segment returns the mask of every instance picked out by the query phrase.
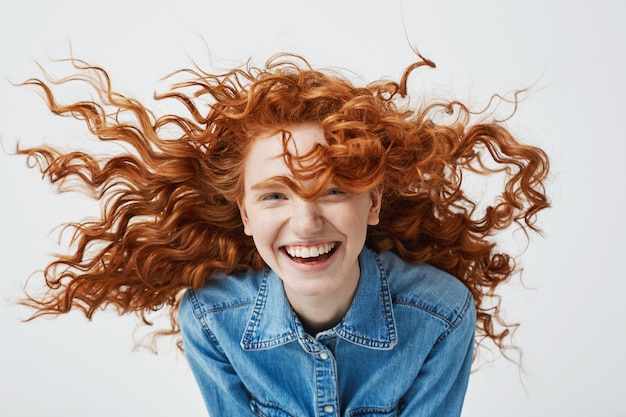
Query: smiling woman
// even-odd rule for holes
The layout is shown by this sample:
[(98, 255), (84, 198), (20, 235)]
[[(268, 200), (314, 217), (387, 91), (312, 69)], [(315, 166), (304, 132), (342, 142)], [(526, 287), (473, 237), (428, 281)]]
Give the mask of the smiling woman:
[[(110, 306), (123, 313), (145, 314), (156, 309), (168, 308), (172, 318), (171, 334), (181, 333), (184, 349), (211, 415), (366, 416), (370, 415), (459, 416), (476, 345), (487, 338), (504, 350), (511, 326), (501, 321), (499, 304), (490, 302), (495, 290), (515, 272), (515, 261), (494, 243), (494, 234), (515, 225), (527, 231), (536, 230), (535, 215), (549, 205), (543, 187), (549, 162), (543, 150), (519, 143), (499, 122), (470, 123), (473, 114), (460, 102), (433, 103), (411, 109), (405, 100), (409, 75), (418, 67), (435, 65), (423, 58), (405, 70), (399, 82), (379, 81), (363, 86), (355, 85), (337, 73), (315, 70), (302, 58), (280, 54), (261, 68), (245, 67), (219, 74), (187, 69), (173, 75), (187, 78), (157, 98), (182, 103), (188, 113), (156, 116), (139, 102), (114, 91), (105, 70), (72, 59), (78, 73), (60, 81), (32, 79), (23, 83), (41, 88), (52, 112), (84, 120), (90, 132), (101, 140), (124, 144), (130, 152), (104, 157), (43, 147), (20, 149), (53, 182), (70, 189), (76, 178), (89, 194), (103, 201), (102, 219), (70, 225), (74, 232), (72, 253), (57, 259), (44, 270), (48, 293), (24, 301), (36, 310), (35, 315), (64, 313), (77, 308), (90, 317), (100, 308)], [(484, 210), (464, 192), (463, 173), (507, 175), (498, 199)], [(54, 87), (86, 82), (99, 100), (62, 104)], [(437, 122), (442, 111), (449, 123)]]
[[(316, 145), (325, 145), (324, 132), (320, 125), (305, 124), (285, 128), (286, 132), (280, 132), (266, 138), (253, 139), (245, 161), (244, 180), (244, 192), (240, 208), (245, 233), (253, 238), (257, 250), (265, 262), (282, 280), (287, 298), (307, 330), (312, 334), (336, 326), (350, 306), (359, 280), (360, 272), (358, 257), (365, 243), (367, 226), (377, 224), (381, 198), (377, 188), (355, 194), (344, 192), (332, 183), (323, 186), (328, 188), (320, 198), (305, 199), (296, 192), (297, 188), (284, 156), (306, 154)], [(314, 188), (316, 180), (308, 180), (308, 188)]]

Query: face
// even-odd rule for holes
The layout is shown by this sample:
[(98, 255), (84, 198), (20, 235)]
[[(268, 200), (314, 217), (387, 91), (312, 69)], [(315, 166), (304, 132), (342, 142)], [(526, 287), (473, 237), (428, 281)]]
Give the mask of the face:
[[(343, 294), (354, 294), (360, 275), (358, 256), (365, 243), (367, 226), (379, 223), (380, 194), (377, 190), (356, 194), (349, 194), (335, 187), (331, 184), (322, 197), (314, 201), (303, 200), (287, 186), (275, 180), (279, 176), (292, 177), (289, 168), (284, 162), (282, 132), (271, 136), (254, 138), (245, 163), (244, 180), (245, 194), (239, 205), (245, 233), (253, 238), (259, 254), (283, 281), (286, 293), (290, 301), (295, 297), (335, 296)], [(284, 129), (291, 133), (290, 152), (306, 153), (315, 143), (326, 144), (321, 127), (312, 124), (303, 124)]]

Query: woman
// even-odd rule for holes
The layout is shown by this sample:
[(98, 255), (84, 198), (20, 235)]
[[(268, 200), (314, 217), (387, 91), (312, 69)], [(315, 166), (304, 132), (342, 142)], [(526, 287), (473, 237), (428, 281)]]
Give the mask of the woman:
[[(495, 245), (493, 235), (515, 224), (526, 230), (535, 230), (535, 215), (549, 204), (543, 188), (549, 162), (543, 150), (519, 143), (499, 122), (470, 123), (470, 112), (461, 102), (435, 103), (412, 109), (405, 100), (409, 73), (423, 65), (435, 66), (425, 58), (405, 70), (400, 82), (380, 81), (359, 87), (337, 74), (313, 69), (300, 57), (279, 55), (260, 68), (244, 68), (217, 75), (191, 69), (178, 72), (189, 77), (158, 98), (173, 99), (185, 105), (188, 116), (170, 114), (157, 117), (137, 101), (112, 91), (106, 71), (74, 60), (81, 73), (62, 82), (85, 82), (97, 91), (101, 101), (58, 104), (49, 83), (35, 79), (25, 82), (42, 87), (52, 111), (84, 119), (92, 133), (101, 139), (131, 144), (133, 151), (103, 159), (79, 152), (63, 154), (48, 146), (18, 151), (33, 157), (52, 182), (78, 176), (90, 192), (105, 202), (102, 220), (74, 225), (76, 246), (72, 254), (58, 259), (46, 268), (47, 295), (26, 300), (39, 314), (62, 313), (78, 307), (90, 317), (100, 307), (112, 305), (122, 312), (143, 314), (166, 305), (171, 310), (172, 334), (182, 330), (183, 346), (211, 415), (358, 416), (376, 415), (459, 416), (472, 362), (474, 341), (489, 338), (503, 350), (511, 327), (500, 319), (500, 307), (488, 303), (496, 288), (516, 271), (514, 260)], [(507, 177), (498, 199), (483, 211), (464, 192), (463, 173), (469, 171), (485, 176), (505, 172)], [(442, 112), (452, 121), (436, 123)]]

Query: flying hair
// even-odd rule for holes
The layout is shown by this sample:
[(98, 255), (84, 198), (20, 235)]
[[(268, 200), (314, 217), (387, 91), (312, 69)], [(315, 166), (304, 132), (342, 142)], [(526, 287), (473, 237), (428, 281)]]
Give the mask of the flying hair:
[[(147, 324), (149, 312), (168, 308), (172, 326), (160, 333), (178, 334), (176, 314), (182, 290), (201, 287), (215, 274), (265, 267), (250, 237), (245, 235), (237, 203), (243, 198), (243, 166), (252, 141), (258, 136), (283, 132), (285, 160), (292, 172), (292, 179), (284, 181), (306, 199), (317, 199), (331, 181), (345, 192), (356, 193), (378, 187), (383, 193), (379, 225), (369, 227), (365, 246), (376, 252), (393, 251), (412, 264), (429, 263), (454, 275), (472, 292), (477, 310), (477, 343), (489, 339), (504, 351), (515, 325), (504, 322), (495, 290), (516, 272), (515, 257), (504, 252), (495, 242), (494, 235), (511, 228), (537, 232), (536, 215), (550, 205), (544, 187), (549, 168), (548, 157), (541, 149), (520, 143), (500, 121), (474, 121), (475, 113), (459, 101), (431, 102), (413, 109), (406, 103), (408, 77), (421, 66), (434, 67), (434, 63), (422, 57), (403, 71), (399, 82), (382, 80), (358, 86), (336, 71), (314, 69), (303, 57), (281, 53), (259, 68), (250, 64), (215, 75), (198, 68), (181, 70), (169, 75), (171, 87), (154, 98), (181, 104), (183, 112), (158, 116), (137, 100), (115, 91), (106, 70), (75, 58), (68, 59), (76, 73), (58, 81), (47, 76), (25, 80), (21, 85), (37, 87), (54, 114), (83, 120), (90, 134), (102, 141), (121, 144), (128, 150), (103, 157), (82, 151), (63, 152), (49, 145), (17, 150), (63, 191), (79, 190), (102, 202), (100, 218), (66, 225), (73, 237), (67, 254), (57, 256), (43, 271), (47, 291), (36, 295), (29, 291), (23, 303), (35, 309), (34, 317), (80, 310), (90, 319), (100, 308), (115, 308), (120, 314), (137, 313)], [(505, 181), (494, 203), (484, 209), (465, 191), (464, 172), (486, 177), (505, 174)], [(302, 155), (289, 151), (290, 126), (311, 122), (321, 126), (328, 145), (318, 145)], [(71, 83), (80, 83), (95, 92), (90, 100), (65, 103), (59, 101), (56, 89)], [(435, 117), (439, 111), (448, 115), (445, 124)], [(300, 184), (313, 181), (314, 186), (305, 188)]]

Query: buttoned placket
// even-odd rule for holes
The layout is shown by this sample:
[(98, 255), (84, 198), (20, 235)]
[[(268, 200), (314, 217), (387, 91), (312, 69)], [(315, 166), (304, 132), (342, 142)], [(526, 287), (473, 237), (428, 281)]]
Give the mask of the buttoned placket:
[[(312, 360), (311, 379), (311, 391), (315, 415), (319, 417), (340, 416), (341, 410), (339, 403), (339, 392), (337, 366), (335, 357), (336, 345), (340, 340), (368, 348), (387, 350), (392, 349), (396, 344), (395, 321), (393, 315), (386, 276), (383, 268), (374, 256), (365, 247), (360, 258), (362, 271), (368, 271), (364, 274), (372, 281), (365, 287), (359, 284), (353, 304), (358, 309), (351, 308), (342, 322), (333, 328), (318, 334), (314, 337), (307, 333), (295, 312), (288, 303), (280, 278), (272, 270), (266, 269), (254, 304), (254, 308), (242, 337), (240, 344), (244, 350), (260, 350), (280, 347), (297, 340), (300, 346)], [(367, 311), (363, 311), (362, 305), (368, 305)], [(377, 301), (372, 305), (371, 300)]]
[(333, 417), (339, 415), (338, 404), (338, 382), (336, 370), (336, 362), (333, 353), (324, 345), (310, 336), (306, 336), (305, 341), (307, 350), (314, 356), (314, 372), (317, 410), (317, 415), (321, 417)]

